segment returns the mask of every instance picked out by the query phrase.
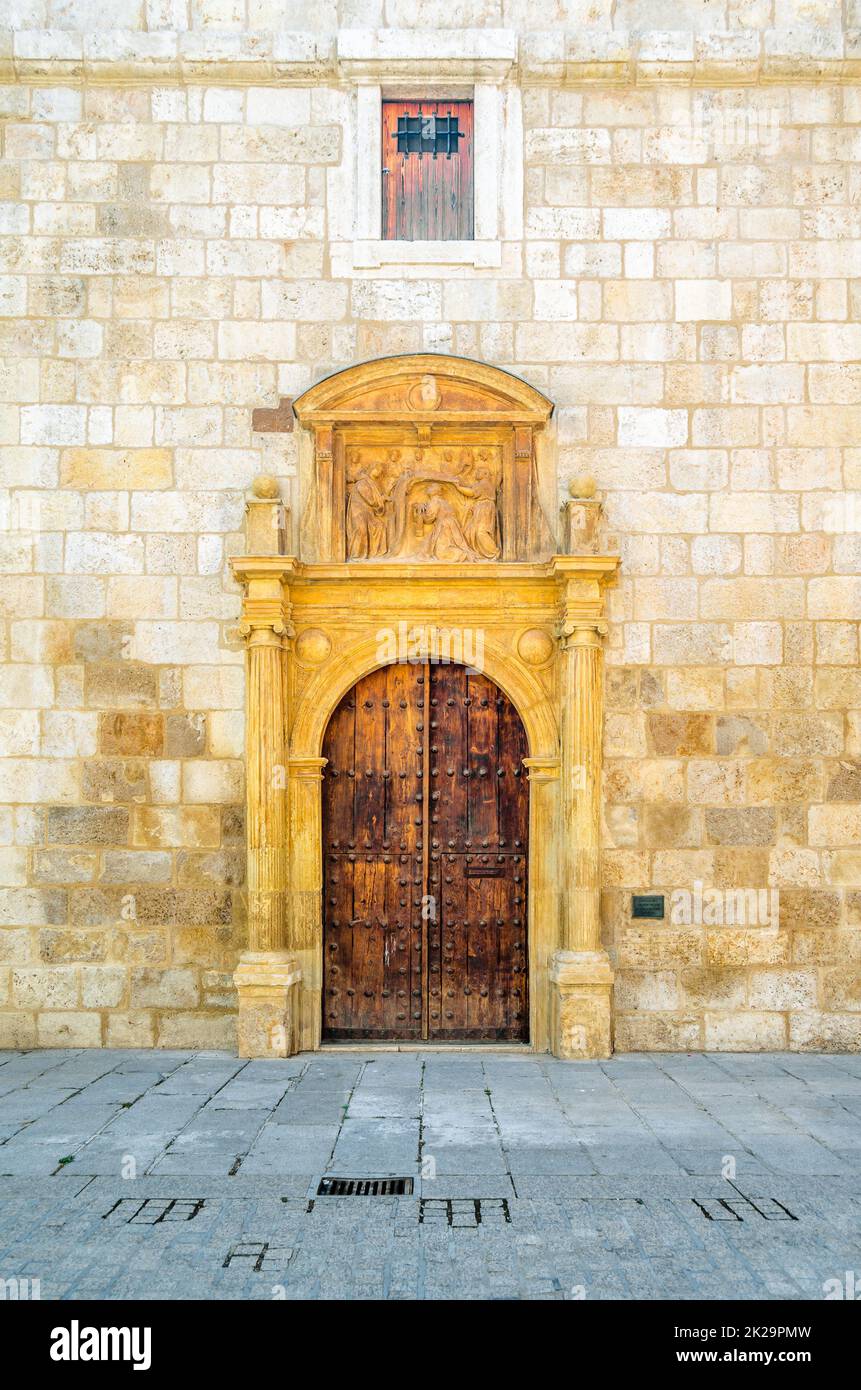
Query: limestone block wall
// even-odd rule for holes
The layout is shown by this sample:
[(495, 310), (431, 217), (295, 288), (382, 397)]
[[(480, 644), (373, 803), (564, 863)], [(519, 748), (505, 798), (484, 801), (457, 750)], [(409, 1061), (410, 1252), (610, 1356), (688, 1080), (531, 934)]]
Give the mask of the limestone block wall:
[[(297, 435), (253, 432), (251, 410), (294, 395), (335, 368), (382, 354), (431, 351), (476, 357), (516, 372), (553, 397), (560, 478), (593, 472), (624, 561), (608, 645), (604, 863), (606, 943), (616, 966), (618, 1048), (856, 1048), (861, 1045), (861, 406), (861, 113), (858, 14), (826, 0), (534, 5), (531, 0), (462, 0), (444, 5), (346, 0), (127, 0), (120, 34), (104, 30), (104, 0), (0, 0), (0, 200), (0, 1046), (233, 1046), (233, 963), (243, 943), (243, 660), (227, 557), (241, 548), (245, 492), (255, 473), (276, 473), (288, 495), (297, 471)], [(352, 243), (363, 167), (354, 139), (358, 78), (389, 82), (398, 65), (417, 82), (492, 80), (508, 101), (504, 152), (523, 180), (502, 182), (497, 264), (363, 264)], [(664, 893), (664, 921), (632, 920), (633, 892)]]

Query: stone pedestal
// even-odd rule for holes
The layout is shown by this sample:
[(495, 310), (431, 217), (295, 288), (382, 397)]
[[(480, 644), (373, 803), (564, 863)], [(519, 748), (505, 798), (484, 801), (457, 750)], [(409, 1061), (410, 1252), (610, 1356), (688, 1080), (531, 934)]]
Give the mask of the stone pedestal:
[(551, 1031), (554, 1055), (567, 1060), (609, 1057), (612, 1051), (612, 1004), (613, 972), (606, 952), (600, 950), (592, 952), (561, 950), (554, 954), (551, 970)]
[(237, 1038), (239, 1056), (248, 1058), (287, 1057), (296, 1051), (298, 1000), (301, 973), (287, 951), (249, 951), (241, 956), (234, 978), (239, 998)]

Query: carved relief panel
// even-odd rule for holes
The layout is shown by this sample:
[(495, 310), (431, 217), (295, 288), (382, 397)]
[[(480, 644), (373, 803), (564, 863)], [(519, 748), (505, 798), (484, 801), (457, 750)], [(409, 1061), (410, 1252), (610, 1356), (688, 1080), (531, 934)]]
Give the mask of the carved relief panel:
[(502, 467), (499, 447), (463, 448), (432, 446), (409, 448), (380, 448), (353, 446), (346, 450), (346, 559), (376, 558), (425, 559), (454, 562), (498, 559), (501, 553), (499, 502)]
[(313, 477), (306, 501), (304, 534), (319, 561), (433, 562), (458, 565), (503, 560), (541, 561), (553, 552), (553, 536), (540, 501), (535, 458), (535, 433), (543, 427), (552, 405), (530, 386), (498, 370), (455, 358), (427, 356), (381, 360), (346, 370), (308, 390), (294, 405), (299, 421), (314, 431)]

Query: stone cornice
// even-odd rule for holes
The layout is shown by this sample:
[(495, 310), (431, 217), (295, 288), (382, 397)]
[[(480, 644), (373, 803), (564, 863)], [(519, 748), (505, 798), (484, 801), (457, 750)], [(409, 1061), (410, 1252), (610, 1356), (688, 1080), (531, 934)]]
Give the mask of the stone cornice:
[(496, 581), (500, 583), (558, 580), (569, 581), (593, 581), (599, 585), (613, 583), (620, 566), (620, 557), (613, 555), (557, 556), (545, 562), (526, 563), (492, 561), (462, 564), (433, 561), (372, 561), (304, 563), (291, 556), (236, 556), (231, 558), (230, 565), (236, 579), (241, 583), (278, 581), (286, 583), (309, 580), (364, 585), (375, 582), (383, 585), (408, 580), (412, 583), (427, 583), (437, 587), (441, 581)]
[(631, 32), (594, 26), (575, 30), (452, 29), (448, 30), (344, 29), (336, 33), (107, 30), (92, 34), (57, 28), (0, 32), (0, 81), (61, 82), (110, 82), (304, 84), (309, 81), (390, 83), (420, 77), (426, 80), (484, 79), (557, 84), (646, 85), (671, 82), (688, 86), (861, 81), (861, 29), (832, 29), (813, 26), (697, 34), (689, 30)]

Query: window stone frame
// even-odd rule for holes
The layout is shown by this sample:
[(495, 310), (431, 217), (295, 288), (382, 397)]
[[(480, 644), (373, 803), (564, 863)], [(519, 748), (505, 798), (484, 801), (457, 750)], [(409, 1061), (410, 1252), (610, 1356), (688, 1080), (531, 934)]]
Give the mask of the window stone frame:
[[(351, 270), (411, 267), (468, 266), (491, 269), (502, 265), (502, 243), (523, 238), (523, 126), (520, 87), (512, 82), (517, 43), (507, 31), (470, 31), (471, 42), (464, 51), (462, 31), (451, 44), (447, 35), (388, 31), (384, 53), (378, 49), (376, 33), (349, 30), (339, 38), (339, 68), (351, 87), (349, 142), (352, 180), (352, 234), (349, 256)], [(467, 241), (403, 241), (382, 239), (382, 175), (381, 170), (382, 102), (387, 99), (422, 98), (433, 100), (449, 97), (474, 102), (474, 238)], [(430, 36), (432, 52), (422, 52)]]

